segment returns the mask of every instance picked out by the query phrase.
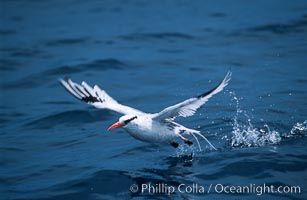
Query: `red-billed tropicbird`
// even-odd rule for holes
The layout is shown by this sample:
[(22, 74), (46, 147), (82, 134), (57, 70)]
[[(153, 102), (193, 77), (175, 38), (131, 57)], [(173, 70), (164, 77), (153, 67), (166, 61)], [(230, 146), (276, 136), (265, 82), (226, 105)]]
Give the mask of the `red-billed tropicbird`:
[(108, 130), (122, 127), (133, 137), (139, 140), (152, 143), (168, 143), (177, 148), (179, 144), (175, 141), (177, 139), (183, 140), (183, 142), (191, 146), (193, 142), (185, 137), (190, 135), (194, 137), (201, 151), (201, 148), (196, 135), (206, 140), (213, 149), (217, 149), (207, 140), (207, 138), (200, 133), (200, 131), (187, 128), (175, 122), (174, 119), (179, 116), (184, 117), (193, 116), (197, 109), (207, 102), (212, 96), (222, 91), (225, 86), (227, 86), (231, 78), (231, 72), (228, 72), (223, 80), (216, 87), (209, 91), (195, 97), (193, 97), (182, 102), (166, 108), (160, 112), (154, 114), (146, 113), (136, 109), (120, 104), (105, 92), (96, 85), (94, 87), (90, 87), (86, 82), (82, 82), (81, 85), (74, 82), (70, 79), (60, 79), (61, 84), (76, 98), (101, 109), (108, 109), (125, 115), (119, 118), (119, 121), (110, 126)]

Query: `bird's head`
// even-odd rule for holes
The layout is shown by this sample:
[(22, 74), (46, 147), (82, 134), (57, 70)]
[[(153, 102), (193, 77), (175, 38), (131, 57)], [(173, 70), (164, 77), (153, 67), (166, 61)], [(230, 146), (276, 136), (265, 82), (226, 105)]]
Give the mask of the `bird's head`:
[(115, 123), (108, 128), (108, 131), (112, 130), (112, 129), (124, 127), (127, 125), (129, 125), (133, 120), (137, 119), (137, 116), (133, 115), (123, 115), (125, 116), (120, 117), (118, 122)]

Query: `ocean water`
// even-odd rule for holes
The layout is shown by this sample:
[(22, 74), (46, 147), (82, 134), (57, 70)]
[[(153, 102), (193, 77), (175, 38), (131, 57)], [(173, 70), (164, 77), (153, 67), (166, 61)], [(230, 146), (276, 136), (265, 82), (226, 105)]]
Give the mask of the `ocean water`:
[[(0, 75), (0, 124), (1, 128), (0, 139), (0, 199), (192, 199), (307, 199), (307, 89), (307, 1), (188, 1), (184, 0), (154, 1), (90, 1), (70, 0), (66, 1), (4, 0), (0, 2)], [(96, 109), (73, 98), (58, 82), (58, 78), (69, 77), (78, 82), (85, 81), (91, 85), (97, 84), (121, 103), (148, 112), (156, 113), (164, 108), (211, 89), (220, 81), (229, 70), (233, 73), (231, 82), (223, 92), (210, 99), (194, 116), (187, 118), (178, 118), (177, 122), (201, 131), (219, 150), (212, 150), (205, 141), (200, 141), (204, 151), (182, 145), (178, 150), (168, 146), (148, 144), (135, 140), (123, 130), (106, 131), (107, 127), (117, 121), (120, 115), (110, 111)], [(260, 192), (263, 185), (283, 188), (282, 192)], [(255, 188), (249, 192), (239, 192), (239, 186)], [(290, 191), (292, 186), (299, 186), (300, 191)], [(230, 192), (229, 186), (235, 186), (236, 192)], [(144, 189), (153, 185), (152, 192)], [(174, 187), (174, 192), (168, 193)]]

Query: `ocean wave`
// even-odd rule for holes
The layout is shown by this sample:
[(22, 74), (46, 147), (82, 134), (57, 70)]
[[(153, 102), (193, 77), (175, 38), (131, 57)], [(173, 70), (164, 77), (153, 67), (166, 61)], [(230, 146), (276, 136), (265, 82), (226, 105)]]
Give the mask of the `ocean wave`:
[(126, 40), (135, 41), (151, 40), (153, 39), (158, 40), (177, 39), (181, 39), (190, 40), (196, 38), (193, 36), (188, 34), (175, 32), (160, 32), (158, 33), (137, 33), (126, 35), (124, 35), (119, 37)]
[(84, 144), (85, 142), (86, 141), (82, 141), (79, 139), (71, 139), (73, 140), (58, 141), (49, 143), (48, 145), (51, 147), (59, 148), (63, 149), (61, 148), (70, 148), (77, 145)]
[(1, 60), (0, 58), (0, 71), (13, 71), (18, 67), (22, 65), (21, 63), (11, 59), (6, 59), (2, 58)]
[(19, 48), (15, 50), (16, 51), (11, 52), (10, 56), (13, 57), (17, 57), (28, 58), (30, 57), (34, 58), (39, 56), (43, 54), (43, 51), (37, 49), (29, 48)]
[(8, 29), (0, 29), (0, 35), (4, 35), (3, 36), (16, 34), (18, 32), (16, 30)]
[(49, 70), (44, 72), (44, 75), (60, 76), (67, 75), (89, 71), (102, 70), (108, 70), (112, 69), (115, 70), (119, 70), (123, 68), (123, 67), (127, 65), (121, 61), (118, 60), (113, 58), (110, 58), (106, 59), (101, 59), (95, 60), (91, 62), (78, 64), (79, 65), (69, 66), (64, 66), (58, 67), (54, 69)]
[(215, 18), (222, 18), (227, 17), (227, 14), (220, 12), (216, 12), (212, 13), (208, 16)]
[[(108, 196), (119, 199), (125, 199), (131, 194), (127, 191), (124, 193), (122, 192), (132, 184), (132, 180), (126, 171), (118, 170), (101, 170), (95, 172), (89, 176), (86, 176), (78, 179), (74, 179), (52, 185), (47, 188), (43, 188), (35, 191), (35, 194), (31, 193), (27, 194), (28, 198), (33, 197), (30, 199), (45, 199), (43, 200), (52, 199), (97, 199), (97, 197), (103, 197)], [(111, 179), (111, 183), (112, 187), (106, 187), (106, 185)], [(77, 170), (89, 170), (88, 167), (84, 167)], [(63, 166), (64, 170), (66, 171), (67, 166)], [(86, 190), (90, 189), (90, 193)], [(102, 195), (107, 194), (109, 195)]]
[(56, 80), (60, 77), (62, 77), (66, 75), (71, 75), (77, 73), (84, 73), (90, 71), (116, 70), (120, 70), (129, 65), (119, 60), (112, 58), (108, 58), (106, 59), (100, 59), (85, 63), (78, 64), (76, 65), (66, 66), (62, 66), (56, 67), (52, 69), (46, 70), (42, 72), (30, 75), (8, 83), (4, 83), (0, 85), (1, 89), (24, 88), (32, 88), (38, 86), (40, 86), (47, 83), (51, 80), (55, 81)]
[(82, 44), (88, 41), (90, 39), (86, 37), (81, 37), (79, 38), (67, 38), (51, 40), (47, 42), (46, 41), (46, 46), (54, 46), (71, 45)]
[(299, 33), (306, 32), (307, 26), (307, 15), (305, 14), (300, 18), (287, 23), (268, 24), (266, 25), (256, 26), (248, 29), (248, 31), (253, 32), (270, 32), (276, 34), (280, 34)]
[(67, 111), (59, 113), (53, 114), (37, 119), (31, 121), (23, 125), (24, 128), (31, 129), (47, 129), (64, 124), (69, 126), (73, 126), (87, 123), (91, 123), (107, 119), (109, 119), (112, 115), (109, 111), (101, 110), (90, 111), (80, 110), (69, 110), (71, 111)]

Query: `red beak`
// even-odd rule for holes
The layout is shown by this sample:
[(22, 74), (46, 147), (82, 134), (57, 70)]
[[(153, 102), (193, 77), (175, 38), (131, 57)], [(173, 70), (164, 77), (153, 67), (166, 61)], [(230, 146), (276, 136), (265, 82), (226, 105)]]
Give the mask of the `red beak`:
[(113, 129), (119, 128), (124, 126), (125, 125), (119, 122), (117, 122), (115, 123), (108, 128), (108, 132), (109, 131)]

